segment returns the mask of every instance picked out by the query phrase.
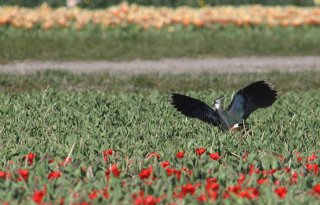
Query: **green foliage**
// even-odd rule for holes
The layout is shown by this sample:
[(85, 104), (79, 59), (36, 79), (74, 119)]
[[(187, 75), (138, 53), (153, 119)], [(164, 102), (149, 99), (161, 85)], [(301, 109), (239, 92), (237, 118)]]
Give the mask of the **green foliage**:
[(185, 57), (248, 56), (273, 55), (318, 55), (320, 52), (319, 42), (320, 43), (319, 27), (302, 27), (298, 28), (288, 27), (278, 27), (270, 28), (265, 26), (253, 27), (219, 26), (214, 26), (209, 29), (200, 29), (192, 27), (185, 28), (181, 26), (176, 26), (161, 30), (151, 29), (146, 31), (140, 28), (134, 26), (125, 28), (102, 28), (91, 25), (82, 30), (70, 29), (63, 29), (57, 28), (52, 30), (46, 31), (36, 28), (30, 31), (8, 27), (0, 27), (0, 62), (8, 62), (16, 60), (111, 60), (146, 59), (174, 58)]
[[(0, 179), (0, 200), (12, 203), (31, 203), (33, 192), (46, 185), (47, 192), (44, 201), (58, 203), (59, 198), (64, 198), (67, 203), (73, 203), (88, 199), (88, 193), (92, 190), (99, 190), (109, 186), (109, 198), (103, 202), (125, 204), (132, 203), (132, 194), (142, 190), (155, 196), (167, 195), (163, 203), (173, 202), (172, 192), (178, 187), (187, 183), (204, 183), (206, 177), (217, 177), (221, 188), (235, 184), (239, 173), (248, 172), (248, 166), (252, 164), (258, 168), (268, 170), (272, 168), (281, 169), (288, 166), (294, 171), (306, 173), (306, 177), (299, 176), (298, 184), (290, 185), (291, 174), (279, 171), (273, 176), (278, 178), (281, 184), (288, 187), (288, 196), (284, 199), (278, 199), (272, 191), (276, 186), (272, 184), (259, 187), (260, 197), (252, 202), (259, 204), (292, 203), (316, 203), (318, 199), (309, 193), (313, 185), (319, 182), (319, 177), (307, 172), (294, 155), (299, 151), (304, 158), (320, 150), (319, 135), (320, 123), (318, 119), (320, 103), (319, 84), (308, 84), (309, 79), (316, 82), (319, 73), (301, 73), (297, 75), (278, 74), (260, 75), (220, 75), (218, 80), (214, 75), (198, 76), (197, 80), (190, 76), (171, 76), (167, 82), (176, 85), (175, 90), (184, 89), (175, 84), (175, 81), (183, 78), (192, 82), (185, 93), (208, 103), (227, 90), (221, 87), (207, 86), (199, 89), (196, 85), (216, 80), (225, 82), (224, 87), (232, 85), (225, 99), (231, 98), (232, 93), (254, 79), (267, 77), (279, 87), (279, 98), (272, 107), (255, 112), (249, 119), (250, 127), (249, 132), (222, 133), (216, 128), (193, 119), (187, 120), (170, 105), (167, 93), (158, 91), (158, 87), (145, 90), (142, 86), (135, 91), (111, 92), (113, 84), (106, 84), (103, 88), (92, 90), (68, 90), (68, 83), (87, 81), (88, 76), (73, 76), (60, 73), (48, 73), (28, 77), (31, 81), (37, 77), (47, 81), (50, 86), (44, 89), (16, 93), (4, 92), (0, 93), (0, 113), (1, 147), (0, 170), (11, 172), (14, 180), (18, 168), (29, 169), (29, 180), (21, 182), (9, 179)], [(176, 180), (174, 176), (169, 177), (161, 167), (156, 158), (146, 159), (146, 154), (156, 152), (161, 155), (160, 161), (171, 161), (171, 167), (179, 169), (186, 167), (193, 170), (193, 177), (188, 177), (184, 172), (180, 181)], [(157, 178), (150, 186), (138, 178), (138, 173), (149, 165), (153, 165), (153, 173)], [(112, 177), (107, 184), (104, 171), (115, 162), (122, 171), (119, 179)], [(14, 84), (29, 84), (25, 77), (1, 76), (2, 88), (7, 80)], [(287, 85), (295, 84), (299, 80), (305, 83), (303, 92), (298, 89), (286, 90), (280, 82), (281, 77)], [(62, 177), (54, 181), (47, 180), (47, 174), (53, 170), (61, 170)], [(223, 202), (227, 204), (249, 204), (249, 200), (233, 197)], [(27, 165), (22, 157), (31, 152), (37, 153), (33, 165)], [(103, 162), (102, 151), (110, 148), (114, 149), (114, 155), (110, 156), (107, 163)], [(212, 161), (206, 154), (210, 152), (221, 152), (221, 161)], [(207, 147), (207, 153), (200, 157), (195, 155), (194, 148)], [(72, 163), (64, 167), (58, 165), (71, 152)], [(254, 187), (260, 175), (253, 174), (246, 185)], [(180, 201), (185, 204), (197, 204), (195, 197), (188, 196)], [(186, 151), (186, 157), (180, 160), (174, 156), (180, 150)], [(65, 89), (58, 88), (60, 83), (49, 84), (64, 78)], [(249, 153), (247, 160), (242, 160), (241, 157), (245, 152)], [(94, 204), (101, 202), (102, 198), (94, 200)], [(74, 150), (70, 152), (72, 144), (76, 144)], [(130, 80), (125, 84), (130, 85), (135, 80)], [(285, 157), (284, 161), (278, 160), (280, 156)], [(204, 190), (198, 190), (196, 197)], [(75, 192), (79, 194), (79, 198), (74, 197)], [(121, 186), (122, 181), (126, 182), (126, 186)], [(51, 159), (55, 159), (53, 163), (47, 163)], [(112, 79), (105, 76), (107, 82)], [(217, 203), (223, 203), (221, 198)], [(140, 80), (145, 76), (140, 76)]]
[[(184, 6), (201, 7), (207, 5), (215, 6), (218, 5), (238, 5), (251, 4), (274, 5), (288, 5), (309, 6), (313, 6), (313, 0), (81, 0), (79, 6), (86, 8), (102, 8), (118, 4), (122, 2), (134, 3), (143, 5), (162, 6), (169, 6), (171, 7)], [(66, 6), (66, 0), (0, 0), (0, 5), (17, 5), (27, 7), (34, 7), (39, 5), (44, 2), (50, 5), (55, 7), (60, 6)]]

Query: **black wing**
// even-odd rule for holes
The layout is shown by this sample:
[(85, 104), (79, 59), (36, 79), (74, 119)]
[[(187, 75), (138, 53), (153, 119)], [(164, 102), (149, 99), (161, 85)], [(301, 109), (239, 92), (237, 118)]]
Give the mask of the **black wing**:
[(216, 113), (213, 109), (203, 102), (197, 99), (179, 94), (173, 93), (171, 97), (171, 104), (180, 112), (186, 116), (192, 118), (197, 118), (205, 122), (216, 126), (221, 125), (221, 119), (217, 112)]
[(264, 108), (268, 107), (272, 105), (276, 99), (277, 93), (272, 84), (271, 84), (266, 81), (257, 81), (245, 87), (237, 92), (227, 110), (228, 115), (233, 118), (233, 120), (240, 122), (248, 118), (250, 114), (259, 108)]

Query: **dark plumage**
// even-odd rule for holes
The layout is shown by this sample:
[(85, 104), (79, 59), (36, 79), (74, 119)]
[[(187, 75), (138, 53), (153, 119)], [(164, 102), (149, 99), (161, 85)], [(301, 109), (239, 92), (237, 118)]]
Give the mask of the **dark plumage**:
[(217, 126), (222, 130), (231, 130), (240, 126), (240, 124), (248, 118), (251, 113), (260, 108), (265, 108), (271, 106), (275, 101), (277, 96), (277, 92), (271, 84), (266, 81), (257, 81), (245, 87), (237, 92), (234, 96), (232, 101), (226, 110), (223, 109), (222, 104), (222, 98), (215, 99), (215, 108), (212, 108), (203, 102), (197, 99), (179, 94), (173, 93), (171, 97), (171, 104), (180, 112), (186, 116), (192, 118), (197, 118), (207, 123)]

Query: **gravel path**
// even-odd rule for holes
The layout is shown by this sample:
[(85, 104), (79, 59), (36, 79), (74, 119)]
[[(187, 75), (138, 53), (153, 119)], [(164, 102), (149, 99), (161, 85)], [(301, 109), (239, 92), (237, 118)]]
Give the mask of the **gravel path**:
[(143, 73), (150, 73), (154, 72), (161, 73), (184, 73), (188, 72), (192, 73), (203, 72), (229, 73), (250, 72), (263, 72), (278, 71), (282, 72), (313, 71), (320, 71), (320, 56), (296, 56), (294, 57), (247, 57), (225, 58), (184, 59), (174, 59), (152, 60), (138, 60), (121, 62), (105, 61), (70, 61), (66, 62), (48, 61), (30, 61), (18, 62), (7, 64), (0, 64), (0, 73), (18, 73), (23, 74), (32, 73), (41, 70), (45, 70), (49, 69), (54, 70), (64, 70), (76, 73), (108, 72), (113, 73), (117, 73), (121, 72), (134, 74)]

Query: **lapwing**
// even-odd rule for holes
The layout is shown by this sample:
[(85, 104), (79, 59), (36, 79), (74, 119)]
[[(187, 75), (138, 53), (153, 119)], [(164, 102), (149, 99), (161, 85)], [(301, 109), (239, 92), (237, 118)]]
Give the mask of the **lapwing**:
[(234, 96), (230, 104), (227, 109), (223, 109), (223, 97), (220, 97), (215, 100), (214, 99), (213, 108), (208, 105), (200, 100), (187, 96), (175, 93), (171, 94), (171, 104), (180, 112), (187, 117), (200, 119), (202, 121), (213, 125), (219, 127), (219, 129), (223, 131), (232, 130), (236, 130), (241, 129), (244, 125), (245, 120), (248, 118), (251, 113), (260, 108), (266, 108), (272, 105), (275, 101), (277, 97), (277, 92), (272, 84), (268, 82), (263, 80), (252, 83), (238, 91)]

